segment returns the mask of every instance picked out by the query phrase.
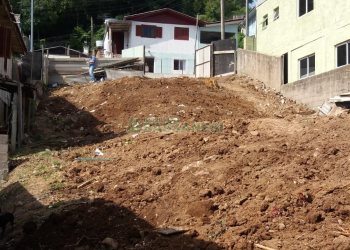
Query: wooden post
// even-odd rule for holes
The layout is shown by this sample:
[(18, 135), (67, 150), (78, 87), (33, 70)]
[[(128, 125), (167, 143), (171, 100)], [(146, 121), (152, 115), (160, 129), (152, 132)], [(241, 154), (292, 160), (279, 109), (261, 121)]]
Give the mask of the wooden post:
[(145, 76), (146, 72), (146, 67), (145, 69), (146, 61), (146, 55), (145, 46), (143, 46), (143, 72)]
[(93, 50), (94, 46), (93, 42), (93, 38), (94, 34), (93, 35), (94, 31), (94, 27), (93, 18), (91, 15), (91, 52)]
[(49, 70), (49, 52), (47, 49), (46, 54), (46, 56), (44, 53), (43, 62), (43, 81), (46, 86), (48, 85), (49, 77), (48, 72), (49, 72), (48, 68)]
[(215, 67), (214, 49), (214, 45), (213, 42), (210, 46), (210, 51), (211, 49), (210, 56), (210, 77), (214, 77)]
[(0, 101), (0, 126), (3, 127), (6, 125), (5, 116), (5, 105), (3, 101)]
[(18, 147), (21, 148), (22, 144), (23, 137), (24, 133), (23, 118), (23, 105), (22, 84), (20, 83), (18, 83), (18, 103), (17, 101), (18, 107), (17, 106), (18, 110)]
[(17, 95), (16, 92), (13, 96), (12, 105), (12, 110), (11, 127), (11, 151), (14, 152), (15, 152), (16, 148), (17, 136)]
[(0, 180), (6, 180), (7, 178), (9, 169), (8, 168), (8, 135), (4, 134), (1, 134), (0, 137)]
[(41, 70), (41, 80), (45, 79), (44, 78), (44, 69), (45, 71), (44, 66), (45, 63), (44, 58), (44, 53), (45, 55), (44, 50), (44, 45), (41, 45), (42, 57), (42, 63), (41, 67), (42, 65)]

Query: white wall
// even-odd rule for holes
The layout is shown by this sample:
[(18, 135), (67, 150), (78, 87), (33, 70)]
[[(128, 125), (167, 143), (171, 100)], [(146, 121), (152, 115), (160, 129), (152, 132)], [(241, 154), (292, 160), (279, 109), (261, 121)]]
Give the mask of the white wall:
[[(146, 50), (148, 49), (152, 52), (181, 53), (185, 54), (194, 53), (195, 42), (196, 34), (196, 26), (180, 25), (169, 24), (153, 23), (147, 23), (132, 21), (131, 30), (129, 34), (128, 44), (129, 48), (138, 46), (142, 45), (146, 45)], [(162, 28), (162, 38), (152, 38), (136, 37), (136, 25), (143, 25), (154, 25)], [(185, 41), (181, 40), (174, 40), (174, 28), (176, 27), (189, 28), (189, 40)]]
[(143, 58), (144, 56), (144, 46), (138, 46), (136, 47), (135, 47), (127, 49), (122, 50), (122, 57), (125, 58), (131, 58), (138, 57)]
[[(128, 49), (129, 48), (145, 45), (146, 57), (155, 57), (154, 73), (165, 74), (193, 74), (194, 70), (195, 43), (197, 27), (196, 26), (153, 23), (148, 23), (132, 21), (131, 29), (126, 40)], [(136, 36), (136, 25), (154, 25), (158, 27), (162, 27), (162, 38), (145, 38)], [(175, 27), (189, 28), (189, 40), (174, 40), (174, 31)], [(184, 71), (177, 71), (173, 70), (173, 62), (175, 59), (186, 60), (186, 67)]]

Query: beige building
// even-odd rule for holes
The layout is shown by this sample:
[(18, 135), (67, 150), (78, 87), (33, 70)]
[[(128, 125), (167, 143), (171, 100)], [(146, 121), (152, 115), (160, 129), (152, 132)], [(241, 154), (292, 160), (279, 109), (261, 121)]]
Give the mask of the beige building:
[(259, 0), (257, 6), (257, 51), (269, 55), (281, 57), (283, 58), (284, 69), (283, 78), (284, 83), (293, 82), (314, 75), (326, 72), (345, 65), (350, 64), (350, 0)]

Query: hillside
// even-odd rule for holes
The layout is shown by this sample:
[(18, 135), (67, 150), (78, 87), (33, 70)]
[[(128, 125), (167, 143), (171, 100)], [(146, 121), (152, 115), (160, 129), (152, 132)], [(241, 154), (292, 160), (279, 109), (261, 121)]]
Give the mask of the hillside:
[[(195, 79), (185, 78), (163, 79), (131, 78), (91, 85), (66, 86), (52, 91), (39, 105), (33, 136), (28, 135), (26, 148), (12, 159), (10, 180), (1, 187), (0, 199), (2, 211), (15, 211), (15, 225), (13, 230), (7, 229), (2, 245), (8, 249), (258, 249), (263, 246), (273, 249), (350, 249), (349, 154), (350, 116), (345, 113), (337, 117), (319, 117), (313, 112), (267, 89), (260, 83), (245, 77), (234, 76), (220, 79)], [(170, 228), (184, 231), (164, 230)]]
[[(91, 35), (91, 17), (93, 21), (94, 30), (93, 34), (95, 40), (103, 39), (104, 23), (105, 18), (115, 18), (122, 19), (125, 15), (135, 14), (162, 8), (171, 8), (191, 16), (196, 17), (198, 14), (202, 20), (211, 21), (220, 20), (220, 0), (182, 0), (178, 1), (156, 0), (149, 1), (125, 0), (97, 0), (99, 1), (85, 0), (76, 1), (70, 0), (36, 0), (34, 4), (34, 15), (35, 19), (34, 26), (34, 31), (35, 47), (40, 49), (40, 45), (48, 46), (61, 45), (65, 46), (70, 45), (71, 48), (81, 50), (83, 42), (90, 39)], [(14, 13), (21, 15), (21, 24), (24, 33), (28, 36), (30, 33), (30, 13), (31, 5), (29, 0), (10, 0)], [(245, 13), (245, 0), (225, 0), (226, 9), (225, 15), (229, 20), (234, 15), (240, 15)], [(249, 1), (254, 3), (254, 0)]]

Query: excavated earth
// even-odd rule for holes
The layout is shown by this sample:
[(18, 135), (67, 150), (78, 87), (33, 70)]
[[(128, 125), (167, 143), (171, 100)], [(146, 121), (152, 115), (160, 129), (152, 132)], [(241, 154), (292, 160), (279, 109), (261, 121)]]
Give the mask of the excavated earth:
[(92, 85), (66, 86), (52, 91), (40, 102), (31, 134), (27, 135), (25, 148), (12, 157), (10, 179), (1, 186), (0, 199), (2, 211), (13, 211), (16, 224), (7, 227), (0, 245), (2, 249), (233, 249), (350, 249), (350, 115), (345, 112), (336, 117), (322, 117), (303, 106), (299, 105), (268, 89), (263, 84), (245, 77), (234, 76), (215, 79), (197, 79), (185, 78), (163, 79), (129, 78)]

